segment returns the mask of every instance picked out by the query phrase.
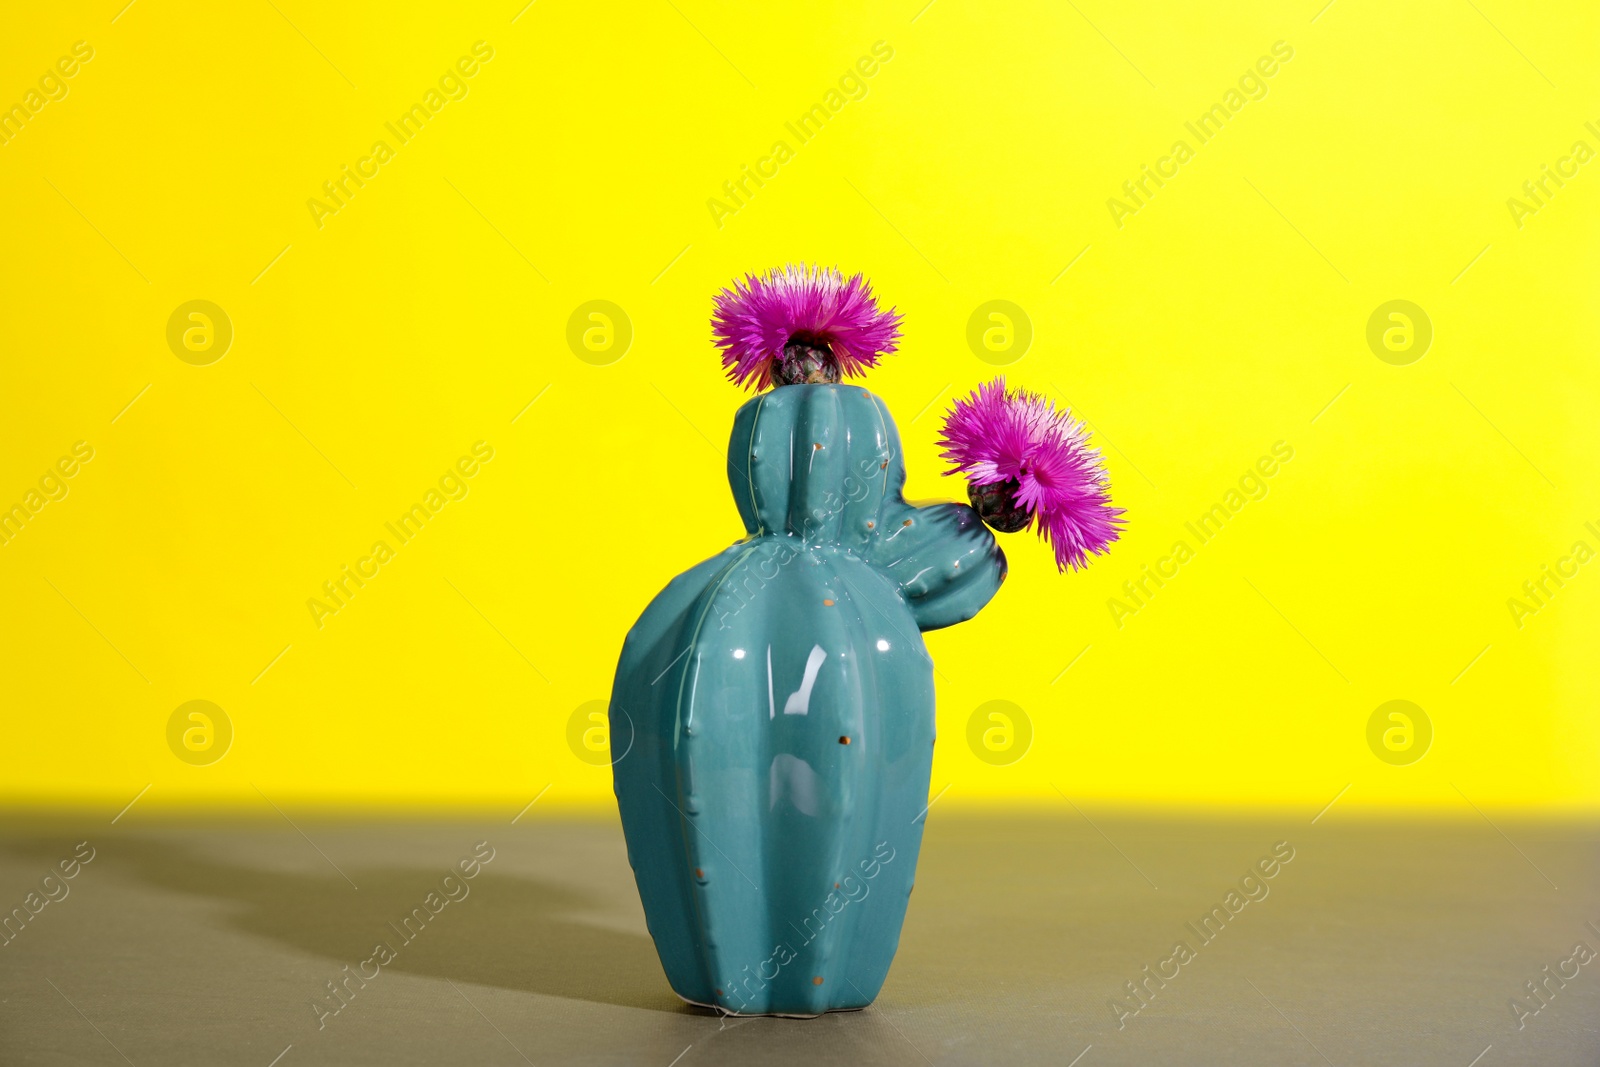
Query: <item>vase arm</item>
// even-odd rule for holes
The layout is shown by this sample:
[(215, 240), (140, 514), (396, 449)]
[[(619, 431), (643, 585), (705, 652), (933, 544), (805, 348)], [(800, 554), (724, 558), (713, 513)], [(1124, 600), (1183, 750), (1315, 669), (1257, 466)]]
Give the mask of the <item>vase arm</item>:
[(929, 631), (969, 620), (991, 600), (1007, 573), (1006, 558), (988, 529), (971, 506), (949, 503), (917, 507), (897, 501), (885, 508), (883, 530), (872, 549), (873, 562), (897, 585), (921, 630)]

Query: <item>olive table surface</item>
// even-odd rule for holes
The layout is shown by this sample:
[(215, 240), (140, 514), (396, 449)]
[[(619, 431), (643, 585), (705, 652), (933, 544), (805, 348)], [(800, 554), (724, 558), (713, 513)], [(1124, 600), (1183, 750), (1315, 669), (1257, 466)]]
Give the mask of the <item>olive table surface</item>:
[[(403, 821), (268, 814), (271, 819), (183, 821), (135, 808), (113, 825), (101, 814), (0, 815), (0, 910), (39, 908), (0, 950), (0, 1065), (33, 1065), (600, 1064), (691, 1067), (708, 1064), (1014, 1064), (1419, 1065), (1600, 1065), (1600, 963), (1574, 948), (1600, 949), (1600, 824), (1580, 820), (1533, 822), (1474, 812), (1439, 821), (1386, 817), (1336, 805), (1325, 813), (1163, 816), (1091, 809), (1011, 814), (935, 806), (898, 956), (879, 1001), (867, 1010), (807, 1020), (723, 1018), (681, 1004), (666, 985), (645, 927), (615, 818), (508, 816)], [(70, 881), (45, 883), (57, 900), (47, 903), (40, 881), (83, 840), (95, 853)], [(494, 856), (469, 882), (443, 878), (483, 840)], [(407, 942), (395, 928), (419, 906), (429, 918)], [(1275, 847), (1294, 858), (1247, 878)], [(378, 941), (394, 950), (386, 963), (370, 963)], [(1528, 1006), (1519, 1029), (1513, 997)]]

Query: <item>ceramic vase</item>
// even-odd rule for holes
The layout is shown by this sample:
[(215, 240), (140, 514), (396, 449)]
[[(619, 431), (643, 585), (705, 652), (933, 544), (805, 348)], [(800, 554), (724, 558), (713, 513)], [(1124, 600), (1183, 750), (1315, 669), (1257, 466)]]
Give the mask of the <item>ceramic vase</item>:
[(609, 703), (615, 792), (647, 923), (671, 987), (686, 1001), (731, 1013), (803, 1016), (864, 1007), (878, 995), (895, 953), (914, 880), (927, 804), (935, 729), (933, 667), (920, 633), (969, 619), (991, 599), (1005, 576), (1005, 557), (976, 513), (964, 504), (909, 505), (902, 497), (904, 470), (896, 426), (883, 402), (859, 386), (797, 383), (759, 394), (737, 412), (728, 450), (728, 479), (748, 536), (675, 579), (651, 602), (626, 638)]

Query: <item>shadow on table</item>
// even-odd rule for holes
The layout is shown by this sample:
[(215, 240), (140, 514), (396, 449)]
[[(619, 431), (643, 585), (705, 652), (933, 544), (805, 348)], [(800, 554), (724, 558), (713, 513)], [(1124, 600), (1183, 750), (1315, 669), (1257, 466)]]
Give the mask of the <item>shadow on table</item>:
[[(593, 925), (574, 917), (595, 901), (569, 887), (503, 874), (490, 865), (465, 885), (468, 894), (433, 914), (424, 903), (430, 892), (447, 901), (440, 884), (445, 868), (346, 868), (357, 889), (330, 868), (325, 876), (228, 865), (170, 843), (127, 838), (116, 843), (114, 863), (152, 886), (214, 900), (226, 905), (232, 927), (330, 960), (329, 978), (342, 978), (344, 964), (354, 973), (382, 941), (396, 954), (382, 969), (548, 995), (679, 1014), (699, 1014), (671, 993), (650, 938)], [(9, 851), (53, 857), (60, 843), (8, 842)], [(402, 924), (415, 908), (428, 918), (425, 924), (413, 918), (409, 928)]]

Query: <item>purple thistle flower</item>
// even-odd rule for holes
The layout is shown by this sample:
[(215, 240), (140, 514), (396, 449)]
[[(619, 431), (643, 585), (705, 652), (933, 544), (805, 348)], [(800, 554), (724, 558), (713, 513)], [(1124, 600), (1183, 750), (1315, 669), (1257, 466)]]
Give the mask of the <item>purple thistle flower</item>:
[(1018, 530), (1031, 523), (1042, 538), (1052, 545), (1060, 571), (1086, 567), (1088, 553), (1101, 554), (1119, 537), (1124, 510), (1110, 505), (1109, 482), (1099, 451), (1088, 443), (1088, 430), (1065, 409), (1059, 410), (1042, 396), (1022, 389), (1007, 392), (1003, 376), (981, 386), (968, 398), (958, 399), (946, 417), (940, 442), (943, 457), (955, 465), (944, 474), (965, 473), (969, 482), (969, 495), (986, 521), (1000, 529)]
[(896, 352), (901, 317), (895, 310), (881, 311), (861, 273), (847, 279), (838, 269), (793, 264), (747, 278), (716, 294), (712, 326), (730, 380), (759, 389), (770, 386), (787, 347), (796, 342), (829, 357), (845, 375), (858, 375), (876, 364), (879, 356)]

